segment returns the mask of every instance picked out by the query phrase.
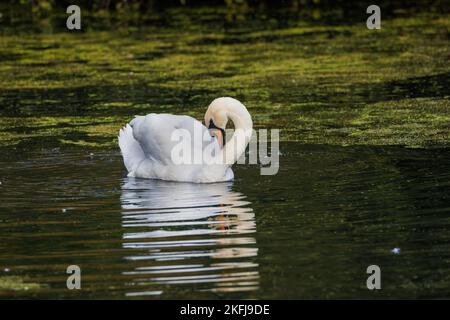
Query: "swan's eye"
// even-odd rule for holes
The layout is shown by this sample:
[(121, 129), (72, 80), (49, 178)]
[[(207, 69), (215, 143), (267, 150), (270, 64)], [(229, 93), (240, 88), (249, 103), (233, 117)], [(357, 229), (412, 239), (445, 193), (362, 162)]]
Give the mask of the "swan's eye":
[(212, 119), (210, 119), (209, 125), (208, 129), (219, 129), (214, 123)]

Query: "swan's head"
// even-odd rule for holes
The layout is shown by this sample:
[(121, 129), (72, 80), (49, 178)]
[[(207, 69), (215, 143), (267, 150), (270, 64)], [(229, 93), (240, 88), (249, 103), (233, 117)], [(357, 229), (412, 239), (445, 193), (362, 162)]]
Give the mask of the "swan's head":
[(232, 120), (236, 129), (246, 129), (244, 130), (252, 129), (252, 119), (246, 107), (239, 101), (230, 97), (221, 97), (212, 101), (205, 114), (205, 126), (211, 130), (213, 130), (219, 141), (222, 141), (222, 147), (225, 143), (225, 131), (228, 119)]

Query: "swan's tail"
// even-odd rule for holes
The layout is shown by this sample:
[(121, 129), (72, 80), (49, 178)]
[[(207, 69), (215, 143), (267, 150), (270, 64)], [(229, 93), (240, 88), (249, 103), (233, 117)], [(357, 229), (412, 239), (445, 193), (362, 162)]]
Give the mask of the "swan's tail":
[(132, 176), (142, 161), (145, 160), (145, 155), (140, 145), (133, 135), (133, 129), (128, 123), (124, 128), (120, 129), (118, 138), (121, 151), (124, 161), (125, 166), (129, 172), (129, 176)]

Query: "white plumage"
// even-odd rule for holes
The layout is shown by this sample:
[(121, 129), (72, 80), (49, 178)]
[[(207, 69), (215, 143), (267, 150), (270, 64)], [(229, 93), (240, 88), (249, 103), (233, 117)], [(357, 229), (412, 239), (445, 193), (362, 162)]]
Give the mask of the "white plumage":
[[(187, 116), (164, 114), (151, 114), (144, 116), (137, 116), (119, 132), (119, 144), (129, 176), (134, 177), (199, 183), (224, 181), (233, 180), (234, 174), (230, 167), (244, 151), (251, 137), (252, 123), (251, 118), (246, 108), (238, 101), (232, 98), (218, 98), (211, 103), (205, 115), (205, 121), (207, 125), (212, 124), (216, 129), (224, 131), (228, 118), (234, 122), (236, 131), (226, 145), (221, 150), (221, 144), (216, 137), (211, 136), (207, 128), (194, 118)], [(174, 159), (174, 150), (179, 142), (174, 137), (174, 132), (180, 130), (194, 137), (188, 146), (193, 159), (198, 156), (203, 160), (201, 162), (177, 163)], [(219, 160), (213, 163), (204, 160), (210, 155), (210, 159)], [(216, 151), (211, 152), (208, 146)], [(239, 129), (245, 129), (238, 134)], [(218, 159), (228, 159), (222, 162)]]

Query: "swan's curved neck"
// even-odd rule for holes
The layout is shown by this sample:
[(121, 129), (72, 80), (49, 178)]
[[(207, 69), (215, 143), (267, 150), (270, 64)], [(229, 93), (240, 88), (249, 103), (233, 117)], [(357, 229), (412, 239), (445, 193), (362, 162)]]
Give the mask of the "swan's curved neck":
[(235, 128), (232, 137), (227, 142), (222, 150), (221, 156), (224, 157), (225, 164), (230, 165), (234, 164), (241, 156), (244, 152), (251, 138), (252, 132), (252, 121), (250, 116), (247, 110), (244, 112), (227, 111), (228, 118), (233, 122)]

